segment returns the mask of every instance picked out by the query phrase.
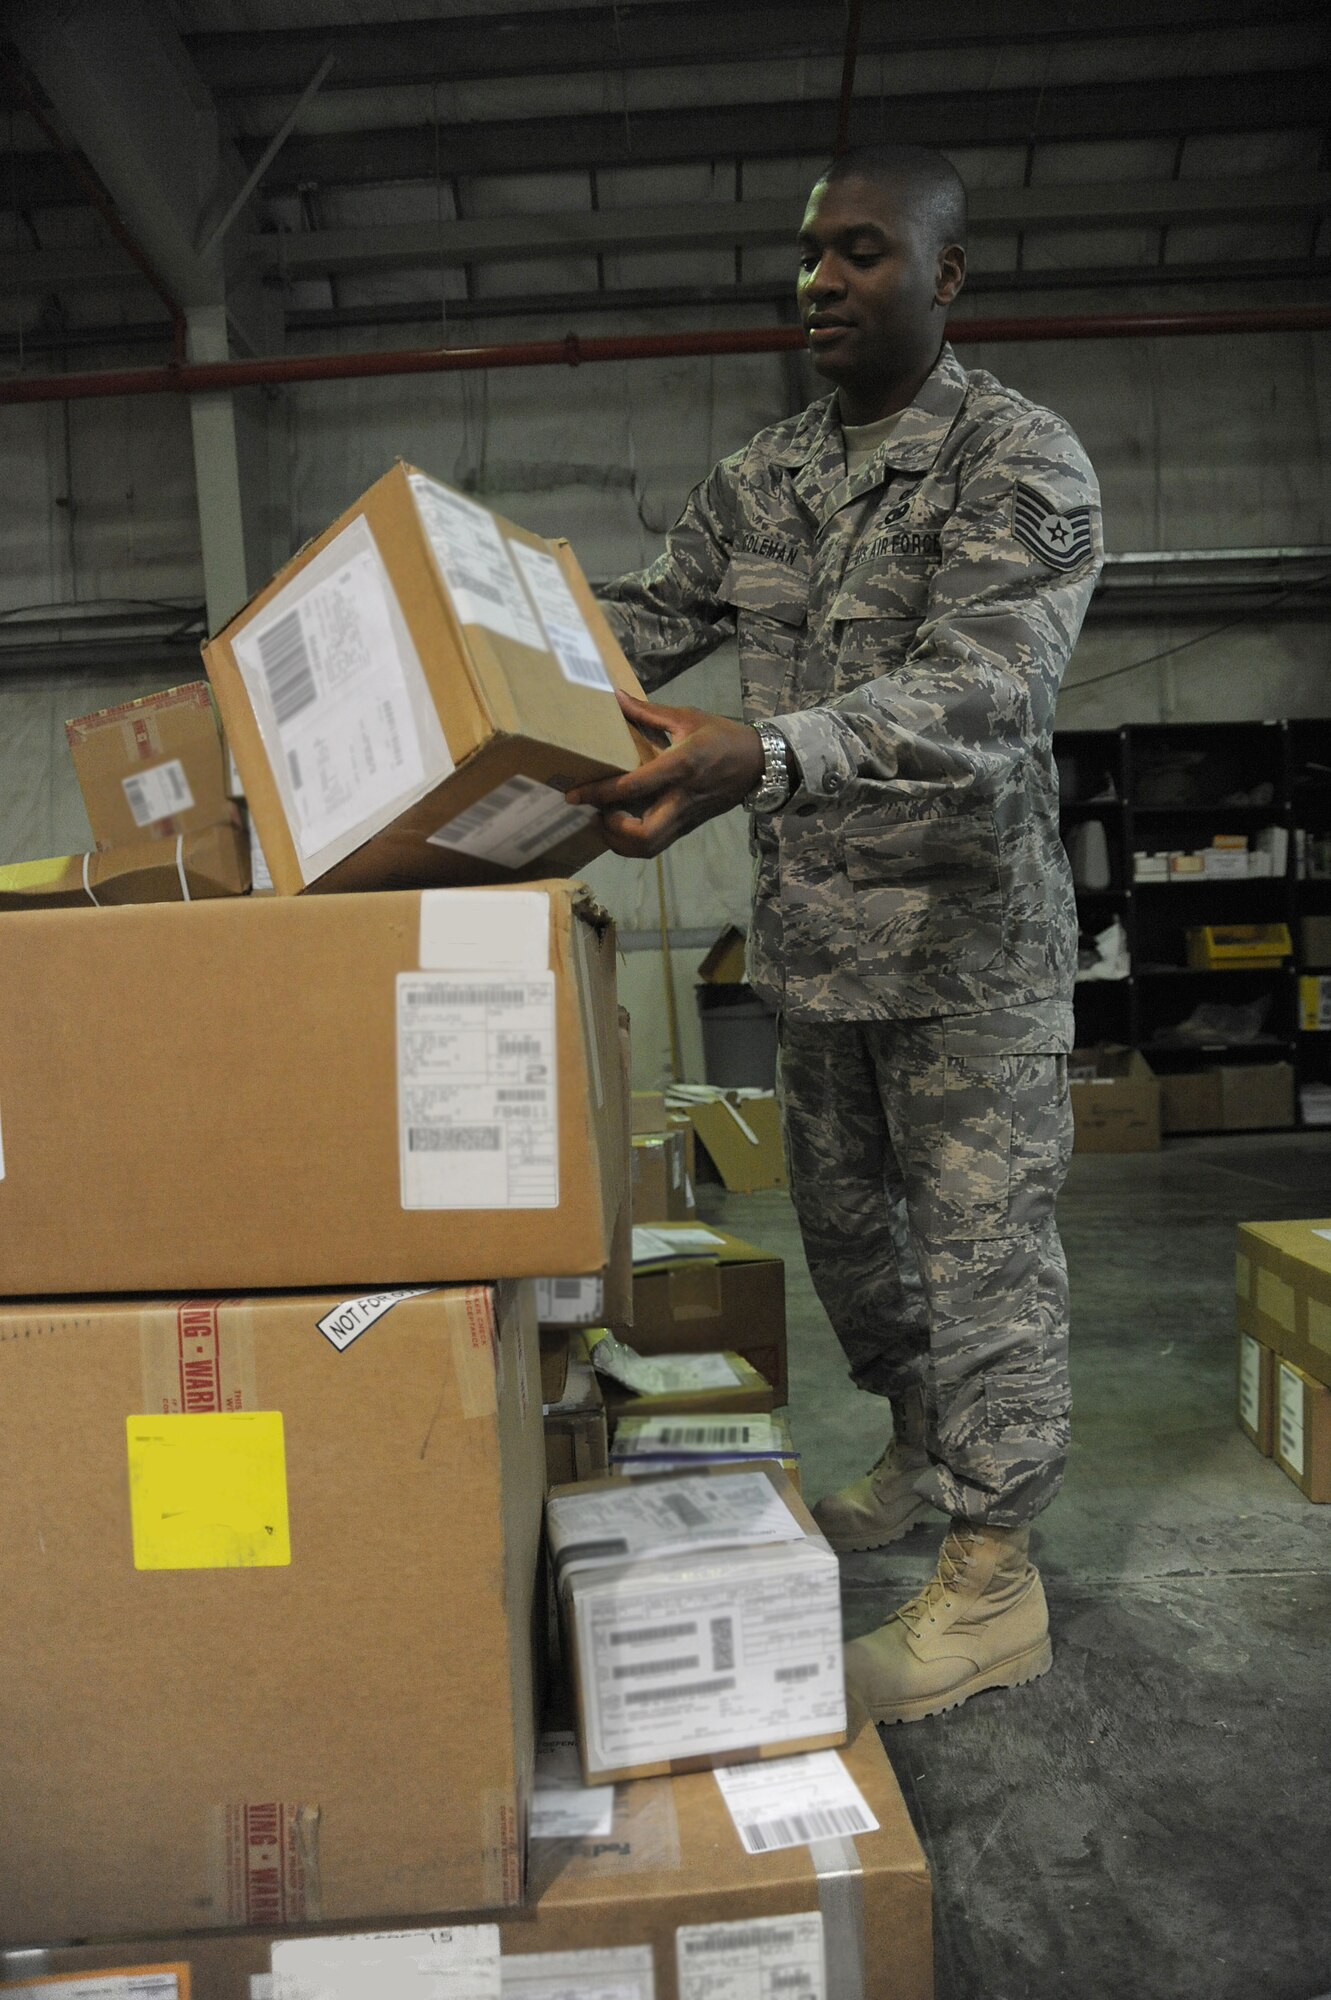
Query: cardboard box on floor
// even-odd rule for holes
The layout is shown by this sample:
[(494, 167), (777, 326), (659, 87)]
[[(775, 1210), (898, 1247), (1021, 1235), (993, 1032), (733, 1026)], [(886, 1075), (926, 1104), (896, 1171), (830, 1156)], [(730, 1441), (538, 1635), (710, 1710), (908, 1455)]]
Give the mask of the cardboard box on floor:
[(632, 1210), (634, 1224), (671, 1220), (682, 1222), (691, 1219), (696, 1212), (688, 1171), (685, 1131), (675, 1130), (633, 1135), (631, 1148)]
[(604, 1267), (612, 1247), (626, 1126), (618, 1045), (613, 936), (607, 921), (576, 884), (510, 888), (9, 914), (0, 959), (0, 1098), (5, 1176), (0, 1181), (0, 1294), (430, 1283), (488, 1273), (571, 1276)]
[[(833, 1847), (800, 1845), (747, 1855), (722, 1795), (710, 1771), (617, 1786), (611, 1837), (532, 1843), (528, 1906), (500, 1915), (502, 1959), (529, 1954), (571, 1954), (642, 1947), (649, 1953), (655, 2000), (683, 2000), (677, 1970), (678, 1934), (700, 1925), (732, 1924), (747, 1934), (767, 1935), (797, 1915), (822, 1928), (830, 1996), (853, 1993), (865, 2000), (932, 2000), (932, 1894), (928, 1868), (895, 1777), (875, 1729), (861, 1722), (839, 1755), (879, 1824), (876, 1830), (841, 1838)], [(284, 1966), (280, 1934), (270, 1931), (171, 1940), (147, 1955), (143, 1943), (55, 1948), (35, 1961), (45, 1974), (106, 1974), (129, 1965), (183, 1961), (190, 1966), (192, 2000), (252, 2000), (252, 1982)], [(587, 1970), (574, 1959), (554, 1991), (585, 1991)], [(0, 1979), (31, 1978), (34, 1960), (0, 1960)], [(325, 1939), (335, 1957), (339, 1939)], [(385, 1981), (367, 1991), (389, 1992)], [(425, 1973), (418, 1992), (431, 1990)], [(623, 1988), (639, 2000), (642, 1988)]]
[(533, 1638), (544, 1478), (537, 1329), (529, 1286), (415, 1292), (0, 1304), (0, 1516), (26, 1529), (0, 1538), (6, 1726), (0, 1740), (0, 1939), (10, 1944), (262, 1922), (336, 1921), (520, 1903), (537, 1694)]
[(276, 891), (382, 888), (570, 874), (604, 849), (595, 813), (565, 804), (564, 792), (577, 782), (634, 770), (647, 747), (631, 733), (615, 698), (615, 687), (641, 692), (566, 543), (552, 544), (399, 462), (325, 532), (311, 542), (203, 649), (206, 663)]
[(1278, 1358), (1274, 1365), (1274, 1410), (1273, 1455), (1278, 1467), (1288, 1475), (1311, 1502), (1331, 1503), (1331, 1389), (1288, 1361)]
[(1319, 1220), (1240, 1224), (1236, 1244), (1236, 1302), (1238, 1327), (1319, 1382), (1331, 1384), (1331, 1217)]
[[(731, 1350), (740, 1354), (771, 1384), (778, 1407), (788, 1400), (785, 1275), (783, 1260), (708, 1225), (717, 1247), (705, 1258), (690, 1257), (668, 1264), (653, 1263), (634, 1267), (632, 1344), (643, 1355)], [(658, 1225), (652, 1234), (668, 1239), (672, 1231)]]
[(176, 837), (141, 841), (108, 850), (0, 866), (0, 911), (65, 908), (205, 900), (244, 894), (250, 886), (250, 865), (247, 838), (237, 825), (219, 823)]
[(1158, 1149), (1160, 1142), (1160, 1084), (1144, 1059), (1134, 1050), (1106, 1046), (1075, 1051), (1070, 1059), (1070, 1088), (1075, 1120), (1075, 1149), (1080, 1151), (1133, 1152)]
[(1166, 1133), (1197, 1131), (1277, 1129), (1294, 1125), (1294, 1076), (1292, 1066), (1285, 1063), (1267, 1064), (1233, 1063), (1206, 1067), (1199, 1071), (1160, 1075), (1162, 1130)]
[(837, 1559), (788, 1480), (775, 1467), (727, 1467), (630, 1483), (616, 1478), (554, 1490), (547, 1499), (546, 1530), (557, 1585), (564, 1658), (569, 1663), (582, 1770), (588, 1784), (788, 1755), (841, 1743), (847, 1733)]
[(731, 1192), (753, 1192), (787, 1185), (779, 1110), (775, 1096), (771, 1092), (720, 1091), (679, 1100), (673, 1108), (679, 1116), (687, 1118), (699, 1143), (723, 1185)]
[(65, 731), (96, 847), (103, 849), (141, 842), (146, 838), (174, 836), (233, 819), (228, 795), (226, 757), (208, 683), (196, 681), (66, 721)]
[(1274, 1356), (1272, 1350), (1256, 1340), (1249, 1334), (1240, 1331), (1238, 1338), (1237, 1377), (1237, 1409), (1239, 1426), (1263, 1455), (1269, 1457), (1273, 1450), (1273, 1398)]
[(607, 1412), (601, 1382), (590, 1361), (586, 1340), (581, 1331), (562, 1335), (561, 1365), (546, 1371), (555, 1358), (551, 1351), (555, 1337), (542, 1331), (541, 1342), (547, 1484), (553, 1486), (604, 1477), (609, 1469)]

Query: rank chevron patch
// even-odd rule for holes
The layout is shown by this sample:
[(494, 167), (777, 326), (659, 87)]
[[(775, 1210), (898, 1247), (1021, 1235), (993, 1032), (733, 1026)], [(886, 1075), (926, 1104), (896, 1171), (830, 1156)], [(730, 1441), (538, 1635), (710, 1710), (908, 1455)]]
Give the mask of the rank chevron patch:
[(1013, 508), (1013, 527), (1016, 538), (1033, 553), (1056, 570), (1069, 571), (1077, 567), (1090, 555), (1092, 548), (1090, 507), (1082, 506), (1063, 511), (1052, 504), (1036, 490), (1021, 483), (1015, 485)]

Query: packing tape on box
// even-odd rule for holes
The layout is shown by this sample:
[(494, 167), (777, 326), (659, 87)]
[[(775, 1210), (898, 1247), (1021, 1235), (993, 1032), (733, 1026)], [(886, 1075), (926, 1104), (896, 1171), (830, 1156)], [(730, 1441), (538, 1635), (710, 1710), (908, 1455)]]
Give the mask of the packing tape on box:
[(181, 900), (187, 904), (191, 899), (183, 858), (183, 850), (184, 834), (178, 834), (176, 838), (175, 853), (175, 863), (181, 890)]
[(82, 880), (85, 893), (92, 904), (99, 907), (98, 900), (93, 892), (90, 881), (90, 871), (91, 851), (85, 851), (82, 858)]
[(819, 1908), (823, 1917), (827, 1979), (826, 2000), (865, 2000), (865, 1961), (861, 1862), (853, 1840), (847, 1836), (810, 1842), (809, 1853), (817, 1878)]

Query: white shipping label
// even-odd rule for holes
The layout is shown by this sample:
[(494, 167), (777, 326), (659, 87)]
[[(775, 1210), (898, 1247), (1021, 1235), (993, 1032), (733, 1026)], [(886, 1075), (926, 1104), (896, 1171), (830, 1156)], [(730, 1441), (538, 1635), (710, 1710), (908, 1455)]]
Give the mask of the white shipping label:
[[(280, 783), (294, 840), (307, 861), (366, 820), (406, 800), (425, 780), (423, 757), (395, 623), (391, 581), (366, 522), (359, 516), (324, 553), (325, 558), (337, 547), (344, 558), (337, 567), (304, 572), (277, 596), (264, 615), (233, 640), (233, 650), (270, 751), (279, 750), (286, 783)], [(408, 665), (420, 676), (414, 653)], [(453, 768), (447, 758), (440, 777)]]
[(699, 1257), (712, 1257), (723, 1245), (723, 1239), (705, 1228), (691, 1227), (668, 1228), (637, 1225), (632, 1229), (632, 1257), (635, 1265)]
[(827, 2000), (822, 1914), (816, 1911), (783, 1917), (757, 1918), (744, 1923), (683, 1926), (676, 1931), (676, 1954), (679, 2000), (770, 2000)]
[(567, 804), (560, 790), (518, 774), (468, 806), (428, 838), (428, 844), (465, 853), (514, 870), (524, 867), (584, 828), (597, 816), (593, 808)]
[(652, 1946), (646, 1945), (572, 1952), (544, 1953), (505, 1956), (501, 1961), (503, 2000), (655, 2000)]
[(111, 1973), (69, 1977), (45, 1977), (34, 1983), (0, 1984), (4, 2000), (178, 2000), (179, 1985), (176, 1973), (145, 1971), (122, 1974)]
[(600, 1277), (582, 1278), (545, 1278), (536, 1280), (537, 1317), (540, 1323), (550, 1326), (595, 1324), (601, 1320), (604, 1308), (604, 1285)]
[(852, 1837), (878, 1829), (879, 1823), (836, 1751), (828, 1751), (717, 1769), (714, 1774), (745, 1850), (753, 1855), (830, 1838)]
[(398, 1087), (401, 1199), (403, 1209), (555, 1208), (559, 1200), (555, 974), (398, 974)]
[[(604, 1582), (590, 1575), (574, 1597), (589, 1768), (595, 1773), (677, 1757), (798, 1741), (845, 1730), (845, 1699), (837, 1568), (802, 1544), (793, 1549), (724, 1551), (706, 1563), (700, 1556), (659, 1580), (641, 1571)], [(633, 1497), (652, 1489), (625, 1482)]]
[(587, 1787), (584, 1782), (574, 1734), (560, 1731), (543, 1735), (538, 1745), (531, 1808), (529, 1838), (536, 1839), (606, 1837), (613, 1829), (614, 1785)]
[(1282, 1363), (1280, 1367), (1279, 1398), (1279, 1447), (1281, 1456), (1301, 1477), (1305, 1470), (1304, 1411), (1304, 1385), (1298, 1374)]
[(732, 1364), (720, 1353), (665, 1355), (646, 1358), (611, 1334), (607, 1334), (594, 1345), (593, 1360), (598, 1371), (640, 1395), (676, 1394), (701, 1391), (711, 1388), (734, 1388), (740, 1379)]
[(787, 1445), (773, 1416), (765, 1414), (742, 1417), (702, 1417), (687, 1419), (668, 1417), (628, 1418), (618, 1424), (612, 1456), (618, 1459), (665, 1454), (678, 1455), (725, 1453), (782, 1453)]
[(1260, 1347), (1249, 1335), (1243, 1335), (1241, 1341), (1240, 1381), (1239, 1386), (1239, 1407), (1242, 1420), (1251, 1429), (1256, 1430), (1259, 1422), (1260, 1385)]
[(420, 969), (466, 972), (501, 969), (511, 973), (540, 974), (551, 969), (551, 914), (549, 893), (538, 889), (430, 889), (421, 893), (418, 955)]
[(564, 677), (574, 684), (613, 692), (613, 686), (593, 636), (554, 557), (520, 542), (508, 544), (516, 557)]
[(195, 802), (181, 760), (174, 759), (160, 765), (147, 768), (122, 779), (122, 787), (136, 826), (142, 828), (191, 810)]
[(346, 1300), (316, 1322), (318, 1329), (339, 1352), (343, 1352), (371, 1326), (394, 1306), (404, 1300), (424, 1295), (431, 1287), (396, 1289)]
[(764, 1473), (754, 1472), (722, 1478), (691, 1474), (650, 1488), (567, 1493), (547, 1503), (547, 1526), (558, 1574), (644, 1558), (693, 1553), (704, 1548), (805, 1541), (805, 1532)]
[(478, 624), (539, 651), (550, 650), (507, 551), (508, 547), (493, 516), (484, 507), (418, 473), (408, 478), (425, 533), (461, 624)]
[(425, 1930), (324, 1936), (277, 1941), (272, 1946), (272, 2000), (502, 2000), (499, 1927), (489, 1924)]

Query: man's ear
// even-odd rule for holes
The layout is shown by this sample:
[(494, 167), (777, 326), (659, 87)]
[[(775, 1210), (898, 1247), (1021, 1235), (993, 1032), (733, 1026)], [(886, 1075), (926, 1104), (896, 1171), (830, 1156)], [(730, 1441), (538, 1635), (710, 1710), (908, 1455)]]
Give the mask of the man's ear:
[(944, 245), (939, 253), (936, 272), (935, 303), (945, 307), (950, 306), (962, 290), (966, 275), (966, 252), (962, 246), (955, 244)]

